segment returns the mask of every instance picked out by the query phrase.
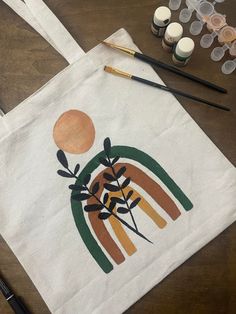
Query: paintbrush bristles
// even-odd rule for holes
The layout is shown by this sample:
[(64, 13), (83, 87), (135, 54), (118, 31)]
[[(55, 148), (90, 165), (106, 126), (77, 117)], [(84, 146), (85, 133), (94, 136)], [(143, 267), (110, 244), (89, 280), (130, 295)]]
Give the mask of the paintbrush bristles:
[(114, 75), (120, 76), (122, 77), (131, 79), (132, 77), (132, 75), (126, 72), (124, 72), (120, 70), (109, 66), (105, 66), (104, 69), (105, 72), (110, 73)]
[(131, 49), (125, 47), (119, 46), (115, 44), (106, 42), (107, 41), (102, 41), (102, 43), (111, 48), (113, 48), (121, 51), (132, 56), (136, 55), (135, 54), (135, 51)]
[(113, 72), (113, 68), (109, 66), (105, 66), (104, 69), (105, 72), (112, 73)]

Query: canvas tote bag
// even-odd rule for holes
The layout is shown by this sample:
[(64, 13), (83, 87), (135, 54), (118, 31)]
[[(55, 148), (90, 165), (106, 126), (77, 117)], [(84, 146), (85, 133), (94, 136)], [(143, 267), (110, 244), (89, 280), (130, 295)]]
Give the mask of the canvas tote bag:
[[(70, 37), (41, 0), (26, 0), (28, 18), (44, 36), (71, 64), (33, 95), (24, 101), (0, 120), (0, 232), (33, 281), (52, 313), (61, 314), (90, 313), (121, 313), (142, 296), (188, 258), (236, 220), (236, 172), (234, 167), (208, 138), (171, 94), (104, 73), (104, 65), (110, 65), (164, 84), (150, 66), (99, 45), (86, 54), (76, 45), (78, 54), (74, 63), (72, 54), (69, 60), (66, 42), (60, 41), (61, 37)], [(106, 40), (138, 50), (125, 29), (121, 29)]]

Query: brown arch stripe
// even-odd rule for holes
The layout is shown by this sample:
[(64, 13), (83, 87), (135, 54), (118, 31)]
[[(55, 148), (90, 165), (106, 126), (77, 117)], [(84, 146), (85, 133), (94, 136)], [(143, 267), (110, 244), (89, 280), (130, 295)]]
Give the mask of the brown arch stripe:
[(162, 188), (162, 187), (140, 169), (133, 165), (128, 163), (119, 163), (115, 165), (115, 169), (122, 167), (120, 166), (124, 166), (126, 167), (126, 171), (124, 175), (126, 177), (131, 177), (132, 182), (136, 183), (138, 185), (144, 190), (156, 201), (159, 206), (163, 208), (170, 217), (174, 220), (176, 220), (181, 214), (181, 213), (178, 208), (174, 202), (169, 196)]

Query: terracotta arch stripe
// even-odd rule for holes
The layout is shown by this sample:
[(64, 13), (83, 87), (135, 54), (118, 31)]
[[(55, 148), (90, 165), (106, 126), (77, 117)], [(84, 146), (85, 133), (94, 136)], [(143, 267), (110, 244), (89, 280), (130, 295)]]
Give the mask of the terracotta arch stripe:
[(122, 166), (126, 166), (126, 171), (124, 174), (125, 177), (131, 177), (131, 181), (137, 184), (138, 185), (150, 195), (168, 214), (173, 220), (176, 220), (181, 214), (181, 213), (178, 208), (174, 202), (169, 196), (162, 188), (162, 187), (146, 174), (141, 170), (137, 167), (131, 164), (127, 163), (124, 164), (122, 163), (118, 164), (116, 164), (115, 169), (119, 169)]
[[(89, 212), (88, 215), (91, 225), (98, 239), (104, 248), (112, 258), (117, 264), (121, 264), (125, 259), (125, 258), (121, 251), (109, 233), (103, 221), (98, 218), (98, 212)], [(97, 175), (96, 177), (93, 181), (90, 187), (91, 190), (93, 186), (96, 182), (100, 182), (100, 186), (103, 186), (104, 181), (103, 174), (104, 171)], [(92, 197), (86, 202), (89, 204), (94, 204), (99, 203)], [(103, 189), (100, 188), (96, 196), (100, 199)]]

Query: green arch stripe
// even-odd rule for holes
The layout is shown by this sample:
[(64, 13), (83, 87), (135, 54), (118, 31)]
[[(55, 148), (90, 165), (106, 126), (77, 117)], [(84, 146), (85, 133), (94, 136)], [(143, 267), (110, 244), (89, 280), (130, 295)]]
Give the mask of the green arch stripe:
[[(183, 192), (169, 176), (166, 172), (155, 160), (145, 153), (135, 148), (130, 147), (126, 146), (113, 146), (111, 149), (111, 158), (118, 156), (129, 159), (134, 160), (138, 162), (151, 171), (163, 182), (170, 191), (182, 205), (186, 211), (190, 210), (194, 206), (191, 202)], [(113, 266), (101, 249), (96, 240), (93, 236), (86, 222), (84, 215), (83, 207), (81, 202), (76, 201), (71, 198), (71, 202), (72, 210), (75, 222), (78, 230), (87, 248), (100, 267), (102, 268), (105, 273), (109, 273), (113, 268)], [(106, 157), (104, 151), (99, 153), (90, 161), (88, 163), (81, 172), (75, 184), (82, 184), (84, 178), (88, 173), (92, 174), (94, 170), (96, 170), (100, 164), (99, 159), (101, 157)], [(79, 192), (73, 191), (71, 196), (74, 196)]]

